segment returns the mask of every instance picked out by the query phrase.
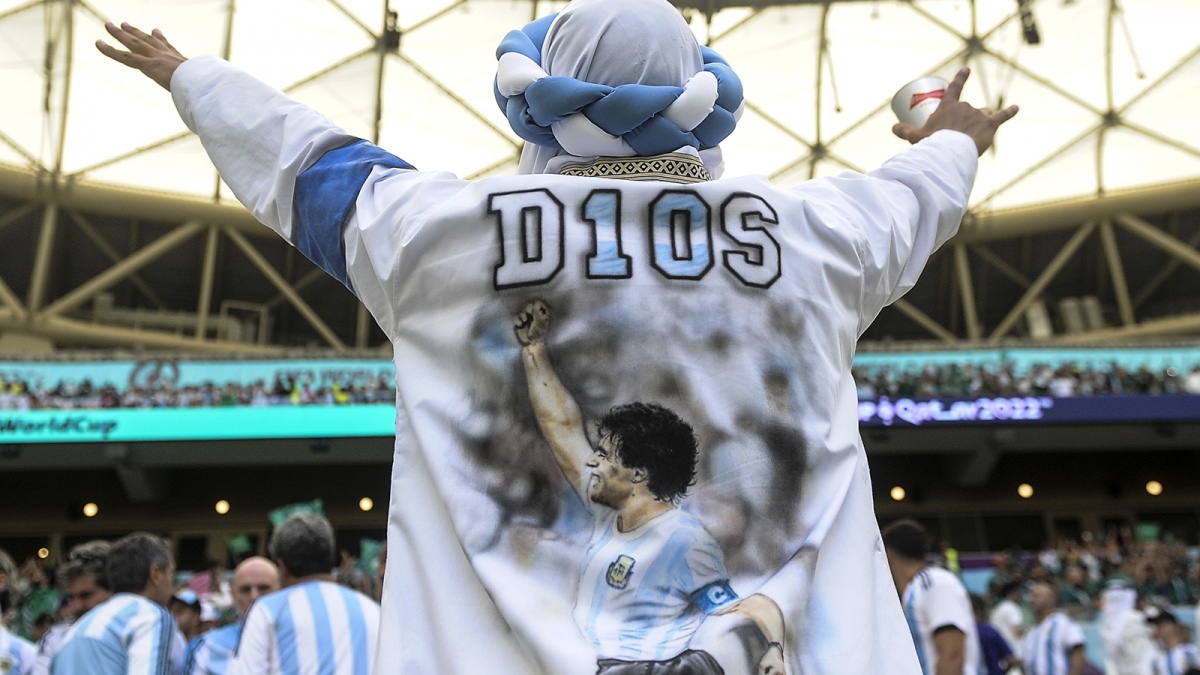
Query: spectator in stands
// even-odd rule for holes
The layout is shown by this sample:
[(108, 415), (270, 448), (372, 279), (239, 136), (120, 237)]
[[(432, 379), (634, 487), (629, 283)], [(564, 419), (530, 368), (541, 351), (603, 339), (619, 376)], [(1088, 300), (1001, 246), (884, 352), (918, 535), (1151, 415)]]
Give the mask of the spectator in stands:
[(1154, 657), (1151, 671), (1152, 675), (1172, 675), (1181, 674), (1192, 668), (1200, 668), (1200, 652), (1195, 645), (1186, 642), (1184, 630), (1171, 610), (1151, 607), (1146, 612), (1147, 620), (1153, 627), (1154, 635), (1162, 651)]
[(235, 623), (202, 634), (189, 644), (187, 661), (184, 670), (184, 675), (223, 675), (227, 672), (234, 656), (242, 630), (244, 620), (251, 606), (258, 598), (279, 590), (280, 586), (279, 571), (275, 564), (265, 558), (256, 556), (242, 561), (234, 570), (231, 592), (238, 619)]
[(16, 598), (17, 617), (11, 629), (26, 640), (35, 641), (39, 638), (32, 634), (33, 625), (43, 616), (55, 614), (63, 595), (55, 583), (55, 574), (53, 569), (47, 562), (30, 555), (18, 570), (21, 587)]
[[(332, 528), (325, 518), (308, 513), (292, 515), (273, 532), (268, 552), (279, 568), (283, 590), (263, 596), (253, 605), (248, 613), (234, 660), (228, 671), (231, 675), (271, 674), (277, 672), (278, 663), (296, 663), (296, 668), (287, 672), (302, 675), (332, 675), (337, 672), (371, 673), (373, 665), (381, 609), (374, 600), (334, 582), (332, 572), (336, 562), (336, 550)], [(346, 617), (336, 622), (328, 621), (329, 616)]]
[(1087, 575), (1083, 568), (1078, 565), (1072, 564), (1067, 567), (1063, 577), (1063, 582), (1059, 594), (1059, 605), (1070, 614), (1077, 617), (1087, 615), (1086, 618), (1090, 618), (1090, 612), (1092, 608), (1092, 601), (1087, 589)]
[(101, 540), (94, 540), (76, 546), (69, 551), (65, 563), (60, 569), (57, 576), (65, 595), (65, 604), (61, 610), (62, 620), (50, 628), (38, 643), (38, 652), (33, 675), (49, 675), (51, 658), (75, 621), (98, 605), (106, 601), (112, 596), (105, 567), (111, 543)]
[(32, 643), (10, 632), (5, 621), (16, 602), (16, 591), (17, 569), (15, 563), (6, 551), (0, 548), (0, 672), (16, 675), (28, 675), (32, 670), (36, 656), (36, 649)]
[(1023, 651), (1026, 675), (1082, 675), (1086, 664), (1083, 632), (1078, 625), (1057, 608), (1057, 593), (1049, 583), (1035, 582), (1029, 590), (1029, 604), (1036, 623), (1025, 637)]
[(1196, 395), (1200, 395), (1200, 363), (1189, 371), (1183, 383), (1183, 391), (1189, 394)]
[(960, 580), (947, 570), (931, 565), (927, 562), (928, 548), (927, 533), (919, 523), (911, 520), (900, 520), (883, 529), (882, 536), (891, 572), (916, 646), (918, 656), (924, 675), (977, 675), (980, 661), (978, 636), (968, 593)]
[(166, 606), (172, 597), (174, 566), (167, 544), (159, 537), (143, 532), (129, 535), (114, 543), (109, 551), (105, 570), (114, 596), (82, 616), (73, 626), (52, 658), (51, 671), (52, 675), (125, 675), (132, 672), (165, 673), (169, 672), (175, 623)]
[(1025, 631), (1025, 617), (1020, 605), (1022, 586), (1022, 582), (1016, 579), (1011, 579), (1000, 586), (997, 594), (1000, 598), (1000, 602), (993, 608), (990, 614), (990, 622), (995, 627), (1006, 642), (1013, 647), (1019, 657)]

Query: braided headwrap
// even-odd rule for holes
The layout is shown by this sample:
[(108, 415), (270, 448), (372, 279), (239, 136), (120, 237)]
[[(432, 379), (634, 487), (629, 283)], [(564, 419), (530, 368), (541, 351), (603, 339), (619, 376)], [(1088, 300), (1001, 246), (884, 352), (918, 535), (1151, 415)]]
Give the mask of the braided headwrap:
[[(524, 140), (548, 150), (542, 157), (565, 154), (578, 157), (619, 157), (656, 155), (689, 147), (701, 152), (713, 149), (733, 131), (742, 108), (742, 87), (737, 75), (715, 51), (698, 45), (676, 10), (664, 1), (576, 0), (562, 14), (544, 17), (508, 34), (497, 49), (498, 67), (494, 93), (513, 130)], [(584, 25), (561, 37), (568, 29), (554, 23), (561, 16), (576, 16), (594, 7), (593, 15), (605, 12), (598, 20), (586, 15), (583, 21), (604, 21), (600, 26)], [(557, 57), (564, 65), (551, 64), (551, 70), (571, 72), (554, 76), (543, 69), (543, 54), (550, 54), (547, 36), (566, 55)], [(592, 44), (558, 46), (585, 34)], [(666, 25), (653, 12), (669, 12), (677, 25)], [(656, 30), (650, 37), (624, 34), (637, 29)], [(532, 171), (541, 171), (545, 165), (544, 158)], [(605, 57), (596, 55), (607, 48)]]

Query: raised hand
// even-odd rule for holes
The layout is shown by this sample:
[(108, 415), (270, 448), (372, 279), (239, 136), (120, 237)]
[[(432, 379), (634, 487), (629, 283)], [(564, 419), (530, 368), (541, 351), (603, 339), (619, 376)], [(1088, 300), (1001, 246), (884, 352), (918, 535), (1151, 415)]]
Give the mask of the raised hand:
[(535, 300), (526, 304), (522, 311), (518, 313), (514, 319), (514, 331), (519, 342), (524, 346), (543, 343), (549, 328), (550, 320), (550, 314), (548, 308), (542, 300)]
[(113, 47), (102, 40), (96, 40), (96, 48), (108, 58), (140, 71), (169, 92), (171, 78), (177, 67), (187, 59), (176, 50), (159, 30), (155, 29), (148, 34), (127, 23), (123, 23), (119, 26), (109, 22), (104, 25), (109, 34), (130, 51), (124, 51)]
[(974, 140), (980, 155), (991, 146), (998, 127), (1017, 114), (1019, 106), (1013, 105), (997, 111), (976, 108), (960, 100), (962, 90), (971, 70), (964, 66), (947, 87), (941, 102), (923, 127), (916, 127), (912, 124), (901, 122), (893, 126), (893, 134), (914, 144), (941, 129), (953, 129), (967, 134)]

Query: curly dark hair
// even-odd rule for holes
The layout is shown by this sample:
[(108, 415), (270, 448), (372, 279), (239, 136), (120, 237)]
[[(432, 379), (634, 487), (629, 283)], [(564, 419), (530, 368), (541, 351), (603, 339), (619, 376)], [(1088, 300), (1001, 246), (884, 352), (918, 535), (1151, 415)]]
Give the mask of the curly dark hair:
[(676, 503), (685, 496), (689, 487), (694, 484), (698, 454), (698, 443), (692, 427), (672, 411), (656, 403), (635, 402), (614, 407), (598, 421), (598, 432), (602, 438), (611, 438), (621, 461), (627, 468), (645, 470), (648, 477), (648, 489), (658, 500)]

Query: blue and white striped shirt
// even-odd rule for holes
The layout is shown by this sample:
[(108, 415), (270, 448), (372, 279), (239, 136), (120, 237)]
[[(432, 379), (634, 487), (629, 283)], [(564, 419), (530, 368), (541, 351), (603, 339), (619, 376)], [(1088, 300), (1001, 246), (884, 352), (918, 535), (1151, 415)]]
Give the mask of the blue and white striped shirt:
[(18, 636), (11, 634), (4, 626), (0, 625), (0, 675), (31, 675), (37, 653), (36, 647), (31, 643)]
[(91, 610), (73, 625), (54, 655), (51, 666), (51, 675), (168, 675), (171, 671), (171, 652), (176, 627), (173, 617), (166, 608), (142, 596), (126, 593), (119, 593)]
[(1067, 675), (1070, 665), (1069, 655), (1073, 649), (1084, 645), (1084, 636), (1081, 628), (1061, 611), (1056, 611), (1043, 620), (1026, 635), (1024, 643), (1024, 653), (1027, 675)]
[(1152, 671), (1153, 675), (1183, 675), (1190, 668), (1200, 667), (1200, 652), (1195, 645), (1185, 643), (1178, 645), (1165, 653), (1160, 653), (1153, 662)]
[(628, 660), (661, 660), (671, 658), (685, 650), (704, 617), (739, 599), (729, 584), (729, 577), (719, 545), (696, 518), (674, 507), (628, 533), (618, 530), (615, 510), (599, 521), (582, 566), (578, 597), (573, 616), (582, 633), (595, 646), (598, 657)]
[(186, 662), (183, 671), (184, 675), (224, 675), (229, 667), (237, 648), (243, 622), (239, 622), (209, 631), (193, 639), (188, 646)]
[(380, 615), (379, 605), (369, 598), (347, 587), (328, 581), (307, 581), (259, 598), (248, 612), (235, 657), (228, 671), (228, 675), (370, 675), (373, 667)]

